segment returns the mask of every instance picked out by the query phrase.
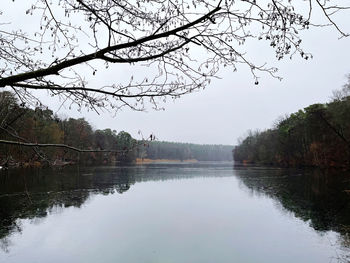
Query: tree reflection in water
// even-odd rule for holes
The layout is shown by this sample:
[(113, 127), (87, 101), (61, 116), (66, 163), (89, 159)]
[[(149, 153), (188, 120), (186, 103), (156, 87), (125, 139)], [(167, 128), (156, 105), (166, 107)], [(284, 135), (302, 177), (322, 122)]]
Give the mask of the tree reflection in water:
[(236, 176), (244, 189), (254, 194), (264, 195), (275, 200), (285, 212), (292, 213), (297, 217), (307, 222), (317, 231), (335, 231), (341, 235), (340, 241), (344, 247), (350, 248), (350, 195), (346, 192), (350, 187), (350, 178), (348, 173), (336, 171), (302, 170), (295, 170), (237, 166), (232, 170), (232, 163), (224, 167), (211, 164), (183, 165), (163, 165), (136, 166), (124, 167), (70, 168), (62, 170), (26, 170), (8, 171), (0, 174), (0, 237), (2, 249), (6, 251), (10, 245), (10, 235), (21, 231), (20, 219), (40, 220), (49, 214), (62, 210), (67, 207), (80, 207), (92, 196), (98, 194), (111, 194), (116, 192), (120, 194), (129, 190), (131, 186), (137, 182), (176, 179), (204, 176)]
[[(137, 182), (166, 180), (202, 176), (202, 170), (192, 167), (192, 164), (187, 164), (186, 173), (182, 174), (178, 173), (178, 165), (174, 164), (163, 165), (159, 166), (150, 164), (145, 166), (103, 167), (70, 167), (59, 170), (53, 169), (25, 170), (11, 170), (0, 172), (0, 238), (1, 246), (6, 250), (9, 244), (9, 236), (13, 233), (21, 231), (20, 219), (28, 219), (32, 220), (46, 217), (48, 214), (53, 213), (68, 207), (75, 207), (79, 208), (92, 196), (98, 194), (112, 194), (116, 192), (120, 194), (129, 190), (131, 186)], [(215, 165), (209, 163), (205, 165), (200, 165), (201, 169), (215, 169)], [(220, 176), (216, 170), (211, 176)], [(228, 167), (232, 166), (231, 162)], [(164, 172), (166, 168), (166, 175)]]
[(286, 212), (291, 212), (298, 218), (310, 223), (311, 227), (318, 231), (335, 231), (341, 235), (341, 242), (344, 247), (350, 248), (350, 197), (349, 193), (350, 185), (350, 172), (335, 170), (309, 170), (281, 169), (254, 167), (246, 167), (237, 165), (235, 168), (235, 173), (244, 187), (253, 194), (262, 194), (277, 201)]
[(74, 168), (61, 171), (49, 170), (34, 170), (10, 171), (0, 175), (0, 238), (3, 242), (2, 247), (7, 247), (8, 240), (6, 239), (11, 233), (21, 231), (21, 227), (19, 224), (19, 219), (36, 219), (45, 217), (49, 214), (58, 210), (69, 207), (81, 207), (89, 198), (92, 194), (110, 194), (116, 192), (120, 194), (128, 190), (135, 181), (132, 175), (128, 173), (128, 169), (120, 169), (112, 172), (108, 169), (101, 173), (98, 169), (89, 169), (85, 171), (80, 171)]

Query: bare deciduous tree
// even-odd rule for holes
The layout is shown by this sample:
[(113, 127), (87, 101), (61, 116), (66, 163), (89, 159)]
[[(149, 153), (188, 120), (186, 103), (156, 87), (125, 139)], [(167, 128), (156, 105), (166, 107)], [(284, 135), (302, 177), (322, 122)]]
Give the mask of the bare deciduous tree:
[[(252, 38), (267, 41), (275, 51), (278, 59), (299, 54), (306, 59), (311, 56), (301, 48), (301, 39), (298, 32), (321, 24), (314, 24), (312, 17), (314, 10), (321, 11), (327, 23), (338, 31), (341, 37), (348, 36), (333, 19), (337, 13), (347, 11), (350, 7), (339, 5), (336, 1), (320, 0), (312, 0), (293, 2), (289, 0), (271, 0), (267, 1), (251, 0), (234, 1), (226, 0), (209, 1), (205, 0), (58, 0), (33, 0), (26, 13), (38, 23), (32, 34), (17, 28), (9, 30), (11, 19), (5, 12), (0, 12), (0, 89), (12, 89), (23, 102), (32, 103), (38, 99), (30, 93), (34, 90), (47, 90), (51, 95), (60, 97), (62, 102), (75, 104), (81, 107), (86, 106), (95, 110), (102, 108), (119, 109), (124, 106), (137, 110), (143, 110), (147, 101), (157, 108), (159, 102), (167, 97), (176, 98), (187, 93), (206, 87), (217, 74), (220, 67), (231, 67), (234, 72), (239, 64), (248, 65), (257, 84), (258, 72), (263, 71), (275, 76), (276, 68), (258, 65), (248, 59), (244, 44), (246, 40)], [(138, 78), (132, 75), (126, 83), (111, 78), (108, 85), (99, 86), (89, 82), (101, 69), (101, 64), (97, 61), (102, 61), (105, 68), (114, 65), (136, 66), (149, 66), (154, 74)]]

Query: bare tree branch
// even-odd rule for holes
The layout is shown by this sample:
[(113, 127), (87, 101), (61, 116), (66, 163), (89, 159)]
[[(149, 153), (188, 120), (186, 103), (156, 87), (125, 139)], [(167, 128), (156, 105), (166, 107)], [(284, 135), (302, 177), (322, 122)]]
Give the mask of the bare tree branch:
[[(220, 67), (231, 67), (235, 72), (239, 65), (247, 65), (256, 83), (263, 72), (276, 77), (276, 68), (266, 65), (258, 65), (253, 61), (247, 59), (249, 52), (244, 47), (245, 41), (250, 38), (267, 41), (274, 50), (278, 59), (299, 54), (307, 60), (312, 55), (302, 49), (299, 31), (308, 29), (312, 26), (323, 26), (312, 21), (313, 5), (311, 0), (296, 4), (287, 0), (271, 0), (263, 2), (251, 1), (235, 1), (171, 0), (161, 1), (155, 0), (115, 1), (73, 0), (55, 1), (39, 0), (30, 4), (26, 15), (31, 16), (33, 25), (37, 21), (40, 30), (33, 33), (27, 32), (20, 27), (8, 31), (9, 23), (0, 23), (0, 88), (5, 89), (12, 88), (22, 101), (33, 104), (40, 103), (37, 97), (29, 91), (36, 89), (47, 89), (50, 95), (57, 96), (67, 103), (71, 103), (81, 107), (87, 106), (96, 111), (102, 108), (117, 110), (125, 106), (138, 110), (144, 110), (149, 102), (156, 110), (165, 97), (177, 98), (183, 95), (208, 86), (211, 79), (216, 78)], [(144, 77), (130, 75), (130, 81), (115, 79), (106, 80), (99, 88), (89, 85), (97, 71), (103, 70), (97, 61), (102, 61), (107, 69), (110, 65), (120, 72), (120, 67), (147, 66), (152, 73)], [(315, 0), (330, 24), (343, 37), (348, 36), (335, 21), (335, 15), (349, 11), (350, 6), (342, 6), (333, 2)], [(4, 11), (0, 16), (6, 20), (11, 21)], [(92, 77), (87, 77), (87, 71), (92, 72)], [(74, 15), (80, 19), (70, 18)], [(307, 13), (304, 18), (305, 9)]]

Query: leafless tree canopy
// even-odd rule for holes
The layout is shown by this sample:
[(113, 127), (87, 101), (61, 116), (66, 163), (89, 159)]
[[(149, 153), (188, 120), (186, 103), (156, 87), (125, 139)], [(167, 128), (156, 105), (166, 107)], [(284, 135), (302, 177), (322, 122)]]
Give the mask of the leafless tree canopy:
[[(175, 98), (184, 94), (206, 87), (217, 74), (220, 67), (231, 67), (234, 72), (239, 64), (248, 65), (257, 84), (258, 72), (263, 71), (275, 76), (276, 69), (262, 65), (258, 65), (248, 59), (244, 44), (250, 38), (268, 42), (275, 52), (278, 59), (299, 54), (307, 60), (311, 55), (302, 50), (301, 41), (298, 32), (316, 25), (312, 19), (314, 12), (322, 13), (326, 25), (334, 27), (339, 33), (340, 37), (347, 37), (346, 32), (336, 23), (335, 16), (338, 12), (347, 12), (349, 7), (339, 5), (336, 1), (318, 0), (293, 1), (289, 0), (247, 0), (243, 1), (215, 0), (85, 0), (33, 0), (24, 2), (20, 5), (28, 5), (28, 10), (23, 16), (31, 16), (37, 23), (33, 33), (14, 28), (10, 30), (11, 17), (5, 12), (0, 12), (0, 89), (12, 89), (24, 103), (35, 103), (35, 96), (31, 95), (32, 90), (48, 90), (50, 95), (59, 96), (63, 102), (76, 104), (81, 107), (86, 106), (92, 109), (105, 108), (118, 109), (125, 106), (141, 111), (149, 101), (156, 108), (160, 100), (170, 97)], [(116, 71), (120, 71), (121, 67), (136, 67), (148, 65), (151, 73), (141, 78), (131, 76), (125, 83), (117, 78), (108, 80), (108, 85), (91, 84), (91, 80), (105, 68), (114, 67)]]

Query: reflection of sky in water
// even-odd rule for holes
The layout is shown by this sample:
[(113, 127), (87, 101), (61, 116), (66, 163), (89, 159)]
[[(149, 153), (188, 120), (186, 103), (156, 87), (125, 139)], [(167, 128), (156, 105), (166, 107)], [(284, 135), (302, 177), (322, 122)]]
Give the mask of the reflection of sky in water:
[[(189, 169), (185, 172), (176, 168), (177, 172), (203, 175), (191, 179), (160, 181), (149, 181), (132, 185), (129, 189), (121, 194), (93, 195), (79, 209), (75, 207), (61, 208), (55, 205), (48, 216), (40, 219), (19, 220), (23, 227), (22, 233), (15, 233), (7, 238), (10, 242), (8, 253), (0, 252), (0, 262), (154, 262), (305, 262), (337, 262), (336, 257), (345, 253), (341, 251), (340, 237), (337, 233), (329, 231), (317, 232), (305, 222), (297, 218), (290, 212), (281, 206), (277, 199), (272, 199), (266, 194), (253, 194), (243, 187), (241, 178), (232, 176), (232, 170), (228, 169)], [(162, 169), (162, 175), (166, 176), (175, 172), (175, 168)], [(206, 172), (211, 176), (218, 174), (223, 177), (204, 177)]]

